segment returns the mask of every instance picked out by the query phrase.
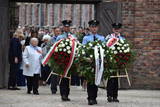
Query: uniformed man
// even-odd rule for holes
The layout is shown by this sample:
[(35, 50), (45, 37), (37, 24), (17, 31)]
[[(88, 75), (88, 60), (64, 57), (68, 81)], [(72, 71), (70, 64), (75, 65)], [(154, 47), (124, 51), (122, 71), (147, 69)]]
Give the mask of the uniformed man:
[[(98, 29), (99, 27), (98, 28), (99, 24), (99, 21), (95, 20), (92, 20), (88, 22), (90, 31), (91, 33), (90, 34), (85, 36), (83, 39), (82, 45), (83, 44), (88, 44), (86, 43), (91, 42), (97, 40), (102, 41), (100, 42), (105, 42), (105, 40), (104, 36), (97, 34)], [(97, 96), (98, 88), (95, 84), (91, 83), (88, 82), (87, 85), (88, 100), (88, 105), (92, 105), (97, 104), (97, 99), (96, 101)]]
[[(107, 87), (107, 94), (108, 100), (107, 98), (108, 102), (119, 102), (118, 98), (117, 100), (118, 94), (118, 78), (111, 78), (108, 80)], [(112, 25), (113, 29), (113, 33), (107, 36), (106, 39), (107, 40), (111, 39), (112, 38), (116, 38), (114, 37), (124, 40), (125, 39), (121, 34), (121, 30), (122, 24), (120, 23), (115, 23), (113, 24)]]
[[(60, 92), (62, 100), (63, 101), (70, 101), (70, 99), (68, 98), (70, 91), (69, 83), (69, 79), (67, 78), (62, 78), (60, 85)], [(63, 22), (62, 20), (63, 27), (63, 31), (64, 31), (62, 35), (59, 35), (56, 40), (57, 41), (61, 40), (62, 39), (72, 37), (70, 38), (75, 38), (75, 36), (71, 35), (70, 28), (72, 21), (68, 20), (64, 20)]]

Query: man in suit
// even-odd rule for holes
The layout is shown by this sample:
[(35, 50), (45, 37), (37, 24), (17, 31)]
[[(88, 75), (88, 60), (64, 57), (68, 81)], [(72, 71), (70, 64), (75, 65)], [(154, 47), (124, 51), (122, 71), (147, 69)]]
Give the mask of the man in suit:
[[(108, 100), (107, 98), (108, 102), (119, 102), (118, 98), (117, 100), (118, 94), (118, 78), (111, 78), (108, 80), (107, 87), (107, 94)], [(113, 33), (108, 35), (106, 38), (107, 41), (112, 38), (118, 38), (124, 40), (125, 39), (121, 34), (121, 32), (122, 28), (121, 30), (122, 24), (120, 23), (115, 23), (113, 24), (112, 25), (113, 29)]]
[[(99, 27), (98, 28), (99, 24), (99, 21), (95, 20), (92, 20), (88, 22), (91, 34), (90, 32), (90, 34), (85, 36), (83, 39), (83, 40), (82, 44), (88, 44), (86, 43), (91, 42), (97, 40), (98, 40), (102, 42), (105, 42), (105, 40), (104, 36), (98, 34), (97, 32)], [(97, 99), (96, 101), (97, 96), (98, 88), (94, 83), (89, 83), (88, 81), (87, 86), (88, 100), (88, 105), (92, 105), (97, 104)]]

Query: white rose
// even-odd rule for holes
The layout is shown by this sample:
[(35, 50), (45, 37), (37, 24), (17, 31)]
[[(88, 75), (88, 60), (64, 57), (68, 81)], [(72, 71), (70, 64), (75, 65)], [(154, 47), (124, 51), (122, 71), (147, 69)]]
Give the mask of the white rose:
[(67, 41), (65, 44), (66, 45), (68, 45)]
[(93, 55), (90, 55), (90, 58), (93, 58)]
[(62, 50), (65, 52), (68, 50), (64, 49)]
[(78, 54), (78, 57), (80, 57), (80, 54)]
[(122, 51), (123, 50), (126, 48), (122, 47)]
[(90, 42), (89, 45), (90, 46), (92, 47), (93, 46)]
[(124, 43), (124, 40), (120, 39), (121, 43)]
[(126, 52), (130, 52), (130, 48), (128, 47), (126, 51)]
[(109, 53), (108, 49), (106, 52)]
[(72, 51), (67, 51), (68, 54), (72, 53), (70, 52)]
[(66, 39), (67, 43), (69, 40), (70, 39)]
[(62, 51), (61, 47), (59, 50), (60, 51)]
[(62, 44), (62, 47), (65, 47), (65, 44)]
[(83, 56), (85, 53), (83, 50), (82, 52)]
[(114, 50), (114, 54), (117, 54), (119, 52), (115, 51)]
[(122, 53), (122, 50), (118, 51), (121, 53)]
[(116, 50), (115, 49), (114, 45), (113, 47), (111, 47), (112, 50)]
[(60, 44), (57, 46), (61, 48), (63, 46)]
[(71, 49), (70, 46), (65, 47), (68, 49), (66, 50), (70, 50)]
[(55, 52), (58, 52), (58, 48), (56, 46)]
[(117, 47), (118, 50), (120, 50), (120, 47)]

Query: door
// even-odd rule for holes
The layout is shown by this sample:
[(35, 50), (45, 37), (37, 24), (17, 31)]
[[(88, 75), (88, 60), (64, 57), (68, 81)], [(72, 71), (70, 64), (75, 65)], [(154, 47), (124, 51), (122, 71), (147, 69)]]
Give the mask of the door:
[(122, 7), (120, 2), (103, 2), (96, 5), (96, 14), (95, 12), (96, 19), (100, 21), (100, 28), (99, 32), (103, 35), (106, 36), (111, 33), (112, 33), (112, 24), (115, 23), (122, 23), (122, 19), (121, 8)]

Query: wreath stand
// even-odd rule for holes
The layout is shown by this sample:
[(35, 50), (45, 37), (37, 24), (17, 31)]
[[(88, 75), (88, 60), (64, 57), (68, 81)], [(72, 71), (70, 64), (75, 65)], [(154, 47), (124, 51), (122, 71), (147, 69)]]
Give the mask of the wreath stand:
[(51, 75), (55, 75), (61, 77), (60, 82), (59, 80), (59, 85), (60, 85), (62, 78), (63, 77), (64, 78), (68, 78), (69, 79), (69, 83), (71, 87), (71, 76), (69, 77), (64, 77), (63, 76), (56, 73), (55, 74), (52, 70), (48, 77), (46, 81), (47, 83), (49, 79), (50, 79)]
[[(131, 86), (131, 83), (129, 78), (128, 72), (126, 68), (124, 70), (125, 71), (125, 74), (122, 75), (120, 75), (120, 73), (118, 71), (116, 76), (110, 76), (110, 78), (126, 78), (130, 87)], [(120, 86), (120, 82), (119, 82), (119, 86)], [(120, 81), (120, 80), (119, 80)]]
[[(128, 82), (129, 86), (131, 86), (131, 84), (128, 73), (127, 69), (125, 67), (124, 71), (126, 71), (124, 73), (126, 74), (121, 75), (118, 71), (116, 75), (117, 76), (110, 76), (110, 78), (118, 78), (118, 81), (120, 81), (120, 78), (126, 78)], [(108, 81), (108, 78), (105, 82), (105, 80), (102, 80), (102, 83), (106, 89), (107, 85), (106, 85)], [(120, 82), (118, 82), (119, 84), (119, 88), (120, 86)]]

